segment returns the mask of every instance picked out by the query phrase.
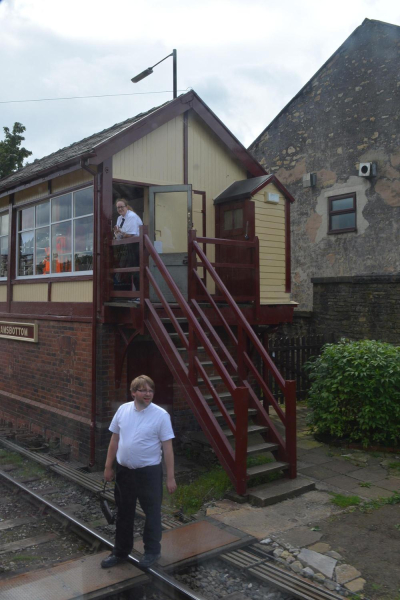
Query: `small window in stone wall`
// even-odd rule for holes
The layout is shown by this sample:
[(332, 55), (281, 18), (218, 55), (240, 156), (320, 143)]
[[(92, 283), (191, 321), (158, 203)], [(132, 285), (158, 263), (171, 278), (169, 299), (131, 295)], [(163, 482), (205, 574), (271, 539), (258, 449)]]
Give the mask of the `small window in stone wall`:
[(354, 193), (349, 194), (334, 196), (328, 198), (329, 224), (328, 229), (328, 233), (331, 234), (350, 232), (356, 231), (356, 194)]

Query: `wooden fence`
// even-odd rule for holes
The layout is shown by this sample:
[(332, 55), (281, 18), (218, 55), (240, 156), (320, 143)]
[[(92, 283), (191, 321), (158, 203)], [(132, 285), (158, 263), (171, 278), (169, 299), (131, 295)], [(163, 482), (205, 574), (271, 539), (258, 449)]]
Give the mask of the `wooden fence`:
[[(297, 337), (285, 337), (269, 339), (268, 346), (268, 352), (272, 359), (285, 380), (296, 380), (296, 392), (297, 400), (305, 400), (310, 384), (307, 374), (302, 366), (311, 358), (320, 355), (322, 347), (327, 343), (335, 343), (335, 338), (334, 334), (320, 334), (320, 335)], [(282, 399), (282, 394), (275, 382), (269, 376), (268, 384), (274, 395), (280, 400)]]

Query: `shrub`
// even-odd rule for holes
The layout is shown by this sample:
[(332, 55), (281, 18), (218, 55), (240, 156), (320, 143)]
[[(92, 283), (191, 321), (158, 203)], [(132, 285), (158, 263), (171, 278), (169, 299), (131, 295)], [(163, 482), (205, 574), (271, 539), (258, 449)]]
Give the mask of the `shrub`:
[(308, 403), (311, 410), (309, 421), (314, 432), (336, 438), (344, 438), (353, 442), (360, 442), (365, 446), (376, 444), (387, 446), (397, 446), (400, 441), (400, 349), (387, 343), (366, 340), (354, 342), (342, 339), (338, 344), (328, 344), (324, 346), (321, 356), (305, 366), (311, 381), (311, 386), (308, 397)]

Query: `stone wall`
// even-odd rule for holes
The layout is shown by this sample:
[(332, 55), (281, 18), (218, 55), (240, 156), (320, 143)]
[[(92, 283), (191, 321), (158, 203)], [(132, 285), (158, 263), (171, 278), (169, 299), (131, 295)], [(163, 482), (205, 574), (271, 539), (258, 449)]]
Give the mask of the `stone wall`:
[(373, 339), (400, 345), (400, 275), (395, 276), (372, 276), (358, 277), (316, 278), (312, 280), (314, 291), (313, 327), (316, 333), (333, 332), (339, 337), (346, 337), (354, 340), (363, 339)]
[[(249, 148), (269, 172), (275, 173), (296, 199), (291, 208), (292, 288), (292, 299), (299, 302), (299, 309), (312, 310), (312, 277), (335, 277), (377, 274), (394, 274), (400, 272), (400, 82), (398, 66), (400, 61), (400, 27), (366, 19), (279, 114)], [(356, 193), (356, 231), (328, 234), (328, 197), (350, 193)], [(374, 162), (377, 168), (377, 176), (369, 178), (359, 176), (359, 162)], [(315, 187), (303, 187), (303, 175), (314, 172), (317, 177)]]

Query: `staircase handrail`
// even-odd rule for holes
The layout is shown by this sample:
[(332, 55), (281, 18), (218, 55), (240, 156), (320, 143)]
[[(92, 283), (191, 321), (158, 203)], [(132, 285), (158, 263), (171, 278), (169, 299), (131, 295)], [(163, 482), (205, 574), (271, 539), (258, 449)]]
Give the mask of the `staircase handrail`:
[[(283, 392), (285, 391), (286, 383), (273, 362), (265, 350), (251, 327), (239, 308), (223, 282), (212, 266), (210, 262), (196, 240), (193, 240), (193, 246), (202, 263), (222, 293), (238, 321), (258, 351), (266, 367), (272, 374), (274, 378)], [(245, 244), (249, 242), (241, 242)]]

